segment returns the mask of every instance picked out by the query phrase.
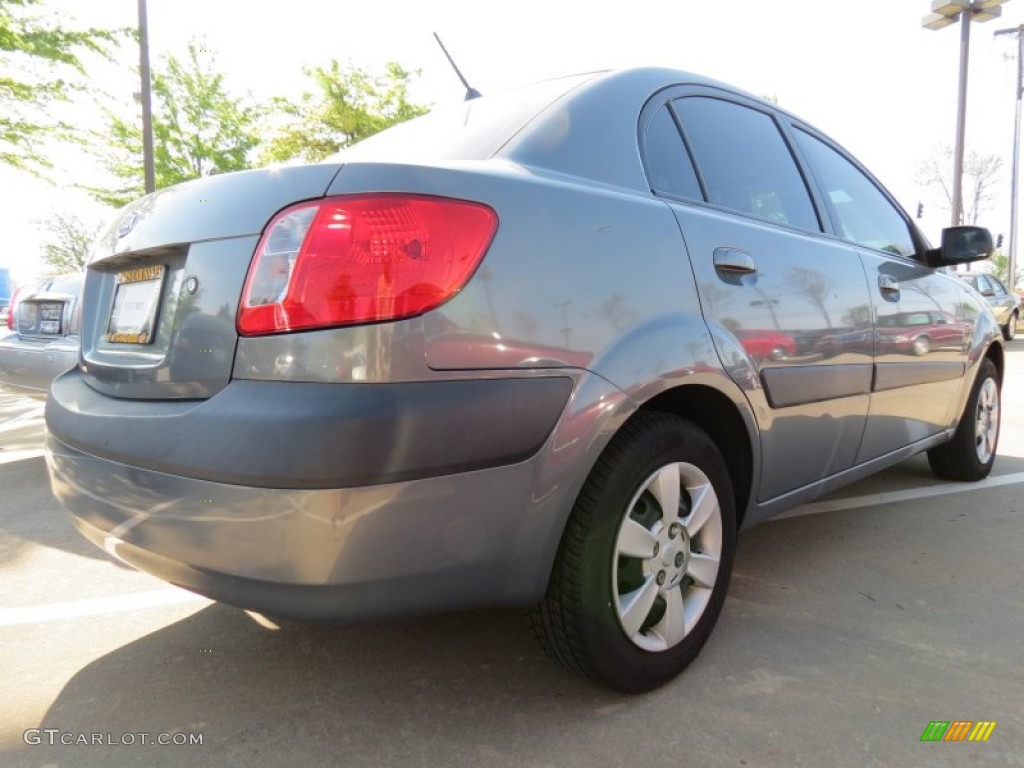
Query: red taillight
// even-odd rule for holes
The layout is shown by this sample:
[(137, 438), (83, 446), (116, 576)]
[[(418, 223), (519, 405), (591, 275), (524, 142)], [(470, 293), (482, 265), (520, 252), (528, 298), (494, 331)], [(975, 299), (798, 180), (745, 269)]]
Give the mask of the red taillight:
[(275, 216), (262, 236), (248, 274), (237, 319), (238, 332), (244, 336), (399, 319), (419, 314), (439, 306), (460, 291), (479, 264), (497, 228), (497, 216), (490, 207), (477, 203), (444, 198), (396, 194), (378, 194), (330, 198), (292, 206)]
[(12, 295), (8, 307), (7, 328), (13, 331), (17, 330), (16, 317), (17, 304), (19, 295), (25, 286), (23, 286), (16, 289)]

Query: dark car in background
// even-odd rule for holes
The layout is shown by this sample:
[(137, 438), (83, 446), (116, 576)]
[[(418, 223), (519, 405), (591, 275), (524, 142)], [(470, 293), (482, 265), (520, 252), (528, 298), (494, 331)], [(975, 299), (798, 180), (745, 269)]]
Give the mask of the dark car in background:
[(958, 272), (957, 276), (972, 287), (985, 298), (992, 310), (995, 317), (1001, 328), (1005, 340), (1009, 341), (1014, 339), (1019, 321), (1021, 300), (1019, 296), (1007, 290), (1001, 280), (990, 274), (967, 272)]
[[(273, 616), (355, 621), (498, 604), (526, 606), (543, 648), (568, 668), (621, 691), (646, 691), (671, 679), (699, 654), (725, 601), (739, 530), (923, 451), (940, 476), (975, 481), (988, 475), (995, 459), (1004, 358), (999, 328), (983, 298), (941, 269), (990, 256), (992, 237), (980, 227), (950, 228), (934, 249), (880, 183), (834, 141), (773, 103), (684, 71), (641, 69), (574, 76), (452, 105), (379, 134), (320, 164), (217, 175), (159, 191), (126, 207), (96, 243), (84, 285), (81, 365), (54, 379), (46, 409), (48, 464), (54, 492), (85, 536), (126, 563), (213, 598)], [(934, 309), (971, 332), (927, 346), (871, 344), (874, 334)]]
[(76, 273), (46, 278), (24, 286), (15, 293), (7, 327), (10, 332), (0, 338), (0, 387), (44, 398), (54, 377), (74, 367), (78, 360), (80, 345), (80, 298), (85, 274)]

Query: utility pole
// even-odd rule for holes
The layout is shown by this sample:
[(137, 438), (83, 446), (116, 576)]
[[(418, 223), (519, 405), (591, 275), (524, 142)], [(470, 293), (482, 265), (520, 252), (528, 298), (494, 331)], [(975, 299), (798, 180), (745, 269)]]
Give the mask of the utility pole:
[(1011, 34), (1016, 36), (1018, 45), (1017, 58), (1017, 77), (1016, 102), (1011, 179), (1011, 215), (1009, 237), (1007, 287), (1011, 292), (1015, 291), (1016, 285), (1017, 253), (1018, 234), (1017, 225), (1018, 217), (1017, 206), (1019, 183), (1019, 153), (1021, 129), (1021, 118), (1022, 96), (1024, 96), (1024, 24), (1014, 28), (996, 31), (995, 36)]
[(152, 193), (155, 189), (154, 154), (152, 120), (151, 93), (151, 79), (148, 40), (148, 29), (146, 0), (138, 0), (138, 30), (139, 34), (142, 122), (144, 165), (144, 175), (145, 193)]
[(960, 51), (956, 132), (954, 150), (954, 163), (952, 189), (951, 226), (959, 226), (963, 224), (962, 180), (965, 130), (968, 61), (971, 23), (988, 21), (1001, 16), (1001, 5), (1010, 0), (933, 0), (930, 13), (922, 20), (922, 26), (935, 31), (960, 21)]

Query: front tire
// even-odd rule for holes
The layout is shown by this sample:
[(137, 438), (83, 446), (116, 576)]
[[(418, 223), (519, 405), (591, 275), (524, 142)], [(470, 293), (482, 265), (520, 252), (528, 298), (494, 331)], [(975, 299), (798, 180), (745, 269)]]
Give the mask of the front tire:
[(1011, 313), (1009, 317), (1006, 325), (1001, 328), (1003, 336), (1006, 341), (1011, 341), (1015, 338), (1017, 326), (1017, 317), (1016, 313)]
[(994, 363), (986, 357), (980, 364), (978, 374), (959, 424), (951, 441), (929, 451), (928, 458), (933, 472), (940, 477), (951, 480), (976, 481), (988, 476), (994, 463), (998, 441), (1000, 422), (1000, 390), (998, 372)]
[(733, 492), (727, 468), (714, 442), (693, 423), (668, 413), (640, 412), (623, 427), (602, 454), (583, 487), (564, 532), (545, 598), (529, 614), (544, 651), (569, 669), (616, 690), (633, 694), (656, 688), (678, 675), (698, 654), (710, 634), (725, 601), (735, 550), (736, 528)]

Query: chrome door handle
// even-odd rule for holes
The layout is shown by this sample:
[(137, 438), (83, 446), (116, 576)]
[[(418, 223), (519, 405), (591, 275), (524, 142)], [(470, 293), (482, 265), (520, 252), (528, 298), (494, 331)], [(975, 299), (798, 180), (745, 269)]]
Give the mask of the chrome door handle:
[(888, 275), (880, 274), (878, 278), (878, 286), (881, 291), (887, 293), (895, 293), (900, 291), (900, 286), (898, 281), (894, 278)]
[(714, 250), (713, 255), (714, 268), (718, 271), (734, 275), (743, 274), (751, 274), (757, 271), (756, 264), (750, 254), (740, 249), (728, 247), (719, 247)]

